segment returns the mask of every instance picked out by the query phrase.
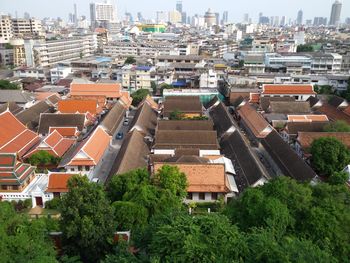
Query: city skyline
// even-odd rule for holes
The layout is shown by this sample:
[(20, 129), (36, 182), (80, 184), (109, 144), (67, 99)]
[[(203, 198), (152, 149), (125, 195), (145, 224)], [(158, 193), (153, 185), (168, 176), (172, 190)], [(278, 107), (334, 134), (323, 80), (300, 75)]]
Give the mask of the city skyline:
[[(241, 22), (243, 18), (243, 14), (247, 13), (254, 23), (258, 20), (258, 15), (261, 11), (265, 16), (285, 16), (296, 21), (298, 11), (302, 9), (304, 21), (316, 17), (329, 17), (334, 0), (321, 0), (323, 1), (312, 0), (307, 2), (298, 0), (286, 3), (282, 1), (272, 0), (261, 1), (249, 0), (239, 4), (228, 5), (222, 0), (216, 1), (214, 6), (211, 1), (207, 0), (201, 1), (199, 6), (199, 1), (193, 1), (182, 1), (183, 10), (188, 16), (192, 16), (196, 14), (203, 15), (210, 8), (221, 15), (224, 11), (228, 11), (229, 15), (229, 22)], [(43, 0), (29, 0), (24, 3), (19, 0), (11, 0), (13, 1), (3, 3), (0, 12), (5, 14), (9, 13), (14, 16), (22, 17), (26, 11), (32, 16), (38, 18), (50, 17), (55, 18), (60, 17), (64, 20), (68, 20), (68, 14), (74, 12), (74, 4), (77, 4), (78, 16), (85, 15), (89, 20), (90, 16), (89, 9), (89, 4), (93, 2), (101, 2), (103, 1), (71, 0), (52, 1), (48, 2)], [(172, 1), (162, 2), (150, 0), (146, 4), (140, 3), (134, 4), (135, 1), (120, 0), (120, 1), (111, 0), (116, 6), (118, 17), (119, 19), (123, 17), (125, 12), (131, 13), (136, 17), (137, 12), (141, 12), (144, 18), (151, 19), (156, 19), (156, 11), (168, 11), (175, 10), (177, 1)], [(342, 0), (342, 7), (341, 22), (350, 16), (350, 0)], [(36, 8), (39, 4), (42, 8)], [(314, 9), (315, 5), (317, 5), (317, 10)], [(43, 14), (41, 10), (46, 10)]]

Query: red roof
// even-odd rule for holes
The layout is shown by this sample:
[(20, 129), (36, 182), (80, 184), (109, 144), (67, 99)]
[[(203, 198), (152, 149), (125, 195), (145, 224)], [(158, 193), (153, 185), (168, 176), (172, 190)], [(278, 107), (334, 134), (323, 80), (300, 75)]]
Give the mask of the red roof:
[(73, 174), (59, 173), (53, 173), (49, 175), (48, 187), (46, 191), (47, 192), (53, 193), (60, 192), (68, 192), (68, 188), (67, 184), (69, 179), (73, 176)]
[(86, 113), (88, 112), (95, 115), (97, 112), (98, 107), (97, 100), (62, 100), (58, 102), (58, 111), (62, 113)]
[(316, 93), (313, 88), (313, 85), (287, 84), (267, 84), (263, 85), (263, 90), (262, 94), (267, 95), (275, 95), (273, 94), (282, 95), (284, 94), (289, 95), (300, 95), (298, 94), (307, 95), (315, 95)]
[(102, 96), (108, 98), (119, 98), (122, 96), (121, 89), (121, 85), (118, 83), (108, 84), (103, 83), (81, 84), (72, 83), (70, 92), (71, 96), (98, 96), (96, 97)]

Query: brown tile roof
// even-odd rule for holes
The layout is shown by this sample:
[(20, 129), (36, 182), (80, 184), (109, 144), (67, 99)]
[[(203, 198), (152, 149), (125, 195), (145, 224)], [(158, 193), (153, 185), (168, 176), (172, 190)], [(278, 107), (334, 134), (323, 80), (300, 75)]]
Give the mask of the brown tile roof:
[(350, 132), (299, 132), (298, 135), (297, 140), (304, 150), (308, 152), (310, 148), (313, 141), (322, 137), (332, 137), (337, 139), (340, 141), (349, 148), (350, 148)]
[(238, 112), (240, 116), (244, 122), (255, 136), (258, 138), (265, 138), (272, 130), (272, 129), (268, 122), (251, 106), (248, 103), (243, 106), (239, 108)]
[(101, 124), (110, 135), (114, 135), (115, 132), (120, 125), (125, 115), (126, 111), (125, 107), (119, 101), (115, 103), (113, 107), (107, 114), (102, 121)]
[(220, 137), (227, 132), (230, 128), (234, 127), (234, 125), (231, 114), (230, 114), (225, 106), (221, 101), (218, 105), (211, 108), (209, 114), (213, 121), (215, 130), (217, 131), (219, 137)]
[(325, 122), (329, 121), (327, 116), (325, 115), (314, 115), (310, 114), (312, 115), (289, 115), (287, 116), (288, 120), (288, 122)]
[(293, 97), (260, 97), (260, 106), (263, 111), (267, 111), (270, 105), (270, 102), (275, 101), (293, 102), (295, 101), (295, 98)]
[(11, 113), (15, 115), (19, 113), (22, 109), (22, 108), (18, 106), (15, 102), (7, 102), (7, 103), (0, 105), (0, 113), (2, 113), (6, 111), (7, 110), (11, 112)]
[(122, 96), (121, 89), (121, 85), (118, 83), (104, 83), (82, 84), (72, 83), (70, 87), (70, 92), (71, 96), (103, 96), (107, 98), (119, 98)]
[(197, 148), (203, 150), (218, 150), (219, 148), (216, 131), (182, 131), (176, 130), (170, 131), (164, 130), (162, 131), (158, 131), (156, 132), (154, 148), (157, 149), (167, 149), (190, 148)]
[(88, 112), (94, 115), (98, 113), (97, 111), (98, 105), (96, 100), (60, 100), (58, 103), (58, 111), (62, 113), (86, 113)]
[(40, 115), (40, 118), (38, 132), (41, 134), (48, 134), (50, 127), (75, 127), (80, 131), (82, 131), (84, 127), (85, 121), (85, 115), (83, 114), (61, 114), (45, 113)]
[(158, 102), (157, 104), (150, 95), (147, 95), (145, 99), (145, 102), (149, 104), (154, 110), (158, 110), (159, 108)]
[(289, 101), (270, 101), (270, 106), (268, 110), (268, 112), (274, 113), (289, 114), (306, 114), (311, 112), (311, 110), (309, 102), (305, 101), (306, 102), (300, 101), (293, 101), (295, 102)]
[(122, 95), (119, 99), (119, 100), (123, 105), (126, 109), (130, 108), (133, 100), (128, 91), (121, 91)]
[(250, 97), (249, 102), (252, 103), (259, 103), (260, 99), (260, 93), (250, 93)]
[(330, 105), (326, 103), (325, 103), (317, 110), (320, 112), (328, 116), (328, 118), (334, 121), (341, 120), (347, 122), (349, 125), (350, 123), (350, 116)]
[(74, 174), (58, 173), (53, 173), (49, 174), (48, 182), (48, 186), (46, 190), (46, 192), (51, 193), (63, 193), (68, 192), (68, 188), (67, 183), (68, 185), (68, 181), (73, 175)]
[(43, 113), (52, 113), (55, 111), (54, 108), (45, 101), (39, 101), (28, 109), (24, 110), (16, 115), (16, 118), (20, 121), (26, 126), (30, 129), (36, 132), (39, 124), (40, 116)]
[(325, 129), (323, 128), (330, 122), (325, 122), (319, 121), (321, 122), (288, 122), (285, 131), (289, 134), (295, 135), (299, 132), (321, 132)]
[(296, 95), (300, 94), (307, 95), (315, 95), (316, 93), (313, 88), (313, 85), (305, 84), (307, 85), (297, 84), (264, 84), (263, 86), (263, 90), (262, 94), (267, 95), (275, 95), (273, 94), (281, 95), (285, 94), (292, 95)]
[(224, 164), (198, 164), (190, 163), (192, 164), (184, 163), (177, 163), (176, 165), (169, 163), (154, 163), (154, 171), (158, 171), (163, 165), (170, 165), (177, 166), (181, 172), (185, 174), (187, 178), (188, 184), (187, 192), (193, 192), (216, 193), (226, 193), (230, 192), (227, 178), (225, 172), (225, 168)]
[(169, 117), (171, 113), (175, 111), (176, 110), (182, 112), (180, 113), (188, 114), (192, 113), (193, 114), (202, 114), (202, 104), (201, 104), (199, 96), (180, 96), (178, 97), (174, 96), (170, 96), (165, 98), (164, 104), (164, 108), (163, 113), (165, 117)]
[(136, 129), (143, 133), (145, 135), (153, 135), (157, 124), (158, 116), (157, 112), (153, 110), (153, 109), (148, 103), (144, 103), (139, 106), (139, 107), (136, 112), (132, 122), (130, 123), (131, 130)]
[(213, 130), (213, 126), (214, 126), (213, 122), (210, 120), (159, 120), (158, 123), (157, 129), (160, 130)]

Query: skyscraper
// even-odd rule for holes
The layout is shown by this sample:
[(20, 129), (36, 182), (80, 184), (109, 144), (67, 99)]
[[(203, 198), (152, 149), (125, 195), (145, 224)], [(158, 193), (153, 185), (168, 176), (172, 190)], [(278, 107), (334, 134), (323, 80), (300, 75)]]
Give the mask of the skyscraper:
[(92, 28), (101, 27), (107, 28), (109, 23), (115, 23), (117, 19), (116, 16), (116, 11), (114, 5), (107, 0), (103, 3), (91, 3), (90, 6), (90, 14), (91, 24)]
[(335, 26), (339, 25), (340, 21), (340, 17), (341, 13), (342, 3), (339, 1), (337, 0), (333, 3), (330, 18), (329, 25), (334, 26)]
[(228, 22), (228, 11), (224, 11), (223, 13), (222, 22), (223, 24), (227, 24)]
[(244, 23), (248, 23), (249, 21), (249, 15), (250, 14), (246, 13), (244, 15), (243, 21)]
[(176, 6), (176, 10), (181, 13), (183, 12), (183, 10), (182, 1), (177, 1)]
[(303, 23), (303, 11), (301, 10), (299, 10), (297, 16), (297, 25), (302, 25)]
[(77, 15), (78, 17), (77, 10), (77, 6), (78, 5), (74, 4), (74, 21), (73, 21), (75, 26), (77, 26), (78, 22), (78, 18)]

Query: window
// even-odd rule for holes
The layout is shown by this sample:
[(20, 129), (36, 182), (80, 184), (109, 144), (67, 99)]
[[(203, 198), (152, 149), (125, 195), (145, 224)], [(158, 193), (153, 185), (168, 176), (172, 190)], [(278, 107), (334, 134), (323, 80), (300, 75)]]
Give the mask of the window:
[(82, 166), (78, 166), (78, 171), (82, 171)]
[(85, 166), (85, 170), (88, 171), (90, 171), (90, 166)]
[(205, 193), (199, 193), (199, 200), (205, 200)]
[(217, 200), (218, 198), (218, 193), (212, 193), (211, 196), (212, 200)]
[(192, 200), (193, 198), (193, 193), (189, 192), (187, 194), (187, 198), (188, 200)]
[(73, 168), (69, 169), (74, 172), (75, 169)]

